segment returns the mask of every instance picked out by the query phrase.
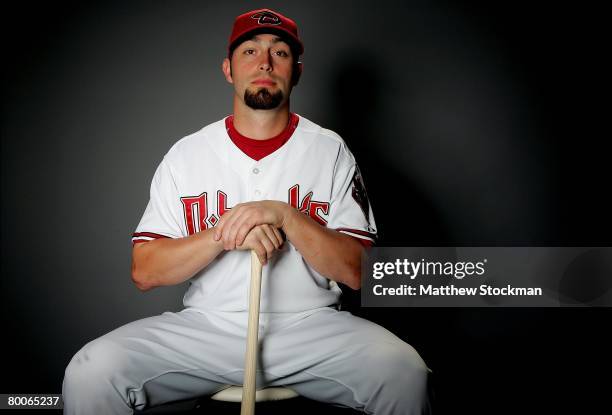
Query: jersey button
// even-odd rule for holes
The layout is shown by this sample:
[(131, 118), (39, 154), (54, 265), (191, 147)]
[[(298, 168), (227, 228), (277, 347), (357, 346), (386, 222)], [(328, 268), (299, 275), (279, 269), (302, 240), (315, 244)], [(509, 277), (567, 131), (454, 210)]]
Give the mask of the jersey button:
[(253, 168), (252, 172), (255, 174), (257, 174), (261, 171), (257, 168)]

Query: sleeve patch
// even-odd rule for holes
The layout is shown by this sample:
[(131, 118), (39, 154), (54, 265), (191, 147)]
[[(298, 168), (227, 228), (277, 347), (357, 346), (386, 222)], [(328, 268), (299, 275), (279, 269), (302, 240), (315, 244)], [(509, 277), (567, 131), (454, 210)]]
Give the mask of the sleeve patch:
[(360, 207), (365, 217), (367, 222), (370, 223), (369, 214), (369, 202), (367, 194), (363, 180), (358, 166), (355, 166), (355, 170), (352, 181), (352, 197), (357, 203)]

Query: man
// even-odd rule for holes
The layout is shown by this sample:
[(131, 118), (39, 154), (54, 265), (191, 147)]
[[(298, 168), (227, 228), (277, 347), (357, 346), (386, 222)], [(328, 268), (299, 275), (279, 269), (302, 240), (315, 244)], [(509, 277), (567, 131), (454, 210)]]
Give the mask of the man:
[(164, 157), (153, 178), (150, 201), (133, 237), (133, 281), (142, 290), (189, 281), (190, 285), (184, 299), (186, 309), (129, 323), (89, 343), (74, 356), (66, 371), (63, 388), (66, 413), (126, 413), (164, 403), (214, 393), (232, 384), (242, 384), (246, 330), (250, 258), (248, 250), (255, 250), (264, 265), (260, 320), (261, 358), (258, 370), (258, 387), (286, 385), (305, 397), (379, 414), (421, 414), (430, 409), (426, 394), (428, 368), (414, 349), (380, 326), (336, 309), (341, 292), (336, 281), (355, 289), (360, 287), (360, 258), (363, 248), (373, 242), (376, 235), (374, 219), (355, 160), (339, 136), (289, 111), (289, 97), (303, 70), (298, 58), (304, 50), (294, 21), (265, 8), (237, 16), (230, 38), (228, 57), (222, 63), (223, 74), (234, 89), (233, 114), (177, 142)]

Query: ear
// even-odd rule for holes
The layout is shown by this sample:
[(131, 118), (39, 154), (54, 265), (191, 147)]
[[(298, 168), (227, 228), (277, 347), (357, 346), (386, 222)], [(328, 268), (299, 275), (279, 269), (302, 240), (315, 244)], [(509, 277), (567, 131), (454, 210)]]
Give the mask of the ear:
[(224, 58), (222, 65), (222, 71), (224, 75), (226, 80), (231, 84), (233, 84), (233, 80), (231, 74), (231, 62), (228, 58)]
[(298, 62), (298, 63), (294, 65), (294, 72), (292, 76), (292, 86), (296, 86), (298, 83), (302, 73), (303, 69), (303, 64), (302, 62)]

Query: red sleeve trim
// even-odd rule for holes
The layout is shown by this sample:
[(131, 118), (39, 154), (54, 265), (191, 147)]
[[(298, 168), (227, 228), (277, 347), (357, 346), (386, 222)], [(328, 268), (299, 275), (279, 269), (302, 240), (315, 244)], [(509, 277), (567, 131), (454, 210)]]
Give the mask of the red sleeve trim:
[(348, 233), (352, 234), (371, 239), (373, 242), (377, 240), (377, 235), (373, 233), (367, 232), (362, 230), (347, 228), (337, 228), (334, 230), (341, 232)]
[(155, 233), (149, 232), (137, 232), (132, 235), (132, 238), (142, 237), (146, 237), (155, 239), (164, 238), (170, 238), (167, 236)]

